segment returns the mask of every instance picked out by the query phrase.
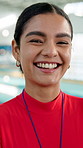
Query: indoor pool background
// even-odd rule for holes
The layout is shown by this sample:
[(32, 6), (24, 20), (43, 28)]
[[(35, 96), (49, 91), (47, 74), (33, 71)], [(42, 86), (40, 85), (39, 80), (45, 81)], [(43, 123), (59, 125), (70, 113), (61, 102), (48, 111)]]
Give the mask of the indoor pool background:
[[(8, 75), (4, 75), (2, 76), (1, 74), (0, 79), (0, 103), (6, 102), (7, 101), (11, 99), (17, 95), (21, 93), (24, 87), (24, 85), (25, 83), (23, 78), (21, 77), (13, 77)], [(61, 82), (61, 90), (65, 92), (66, 93), (70, 94), (71, 95), (80, 96), (78, 97), (83, 97), (83, 83), (78, 81), (74, 81), (66, 80), (63, 79)]]

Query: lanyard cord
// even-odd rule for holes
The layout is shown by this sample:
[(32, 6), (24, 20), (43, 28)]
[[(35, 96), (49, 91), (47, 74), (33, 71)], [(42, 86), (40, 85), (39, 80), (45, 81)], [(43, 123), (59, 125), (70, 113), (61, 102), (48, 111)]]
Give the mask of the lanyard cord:
[[(39, 144), (40, 148), (42, 148), (42, 145), (40, 140), (35, 126), (30, 112), (28, 106), (24, 97), (24, 90), (23, 88), (22, 97), (23, 101), (25, 106), (30, 120), (35, 133), (37, 140)], [(60, 148), (62, 148), (62, 136), (63, 130), (64, 116), (64, 95), (62, 92), (62, 106), (61, 119), (61, 123), (60, 136)]]
[(60, 136), (60, 148), (62, 148), (62, 138), (63, 130), (64, 118), (64, 93), (62, 91), (62, 106), (61, 119), (61, 123)]
[(28, 108), (28, 106), (25, 100), (24, 95), (24, 89), (22, 93), (22, 98), (26, 107), (26, 109), (28, 113), (29, 118), (33, 127), (35, 134), (39, 144), (40, 148), (42, 148), (42, 147), (38, 134), (36, 130), (36, 128), (32, 119), (30, 112)]

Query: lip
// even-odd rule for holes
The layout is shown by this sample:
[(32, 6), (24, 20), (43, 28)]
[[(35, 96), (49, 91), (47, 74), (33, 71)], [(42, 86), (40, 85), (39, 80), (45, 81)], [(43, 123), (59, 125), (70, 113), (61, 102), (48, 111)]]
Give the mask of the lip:
[(55, 72), (57, 68), (55, 69), (46, 69), (40, 68), (40, 72), (41, 71), (45, 73), (50, 73), (48, 74)]
[(60, 64), (61, 65), (63, 63), (59, 62), (55, 62), (43, 61), (37, 61), (39, 62), (34, 62), (34, 64), (40, 63), (44, 63), (45, 65), (45, 63), (52, 64)]

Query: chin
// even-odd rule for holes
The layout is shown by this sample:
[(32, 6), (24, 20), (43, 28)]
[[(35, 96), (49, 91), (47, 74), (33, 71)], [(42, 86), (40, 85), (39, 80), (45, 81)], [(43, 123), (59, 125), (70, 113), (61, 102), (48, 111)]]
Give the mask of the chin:
[(39, 82), (36, 84), (42, 87), (46, 87), (55, 86), (60, 83), (58, 82), (60, 81), (51, 81), (45, 82), (46, 81), (42, 82)]

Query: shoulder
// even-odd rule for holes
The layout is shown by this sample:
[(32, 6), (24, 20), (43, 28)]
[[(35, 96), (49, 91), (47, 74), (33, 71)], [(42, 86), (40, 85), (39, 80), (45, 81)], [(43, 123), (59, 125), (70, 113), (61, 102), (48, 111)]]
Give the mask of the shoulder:
[(72, 96), (74, 95), (67, 94), (63, 92), (65, 99), (67, 99), (74, 100), (72, 99), (77, 100), (79, 100), (77, 99), (83, 100), (83, 98), (76, 96)]
[(21, 98), (21, 94), (12, 99), (4, 103), (0, 104), (0, 117), (6, 115), (7, 117), (7, 114), (11, 114), (11, 112), (13, 112), (17, 107), (18, 106), (19, 106)]
[(64, 94), (64, 98), (66, 102), (83, 102), (83, 98), (76, 96), (74, 96), (69, 94), (63, 93)]
[(65, 106), (66, 108), (70, 108), (73, 109), (78, 110), (78, 109), (83, 111), (83, 98), (82, 98), (75, 96), (70, 95), (65, 93), (63, 93), (64, 95)]

